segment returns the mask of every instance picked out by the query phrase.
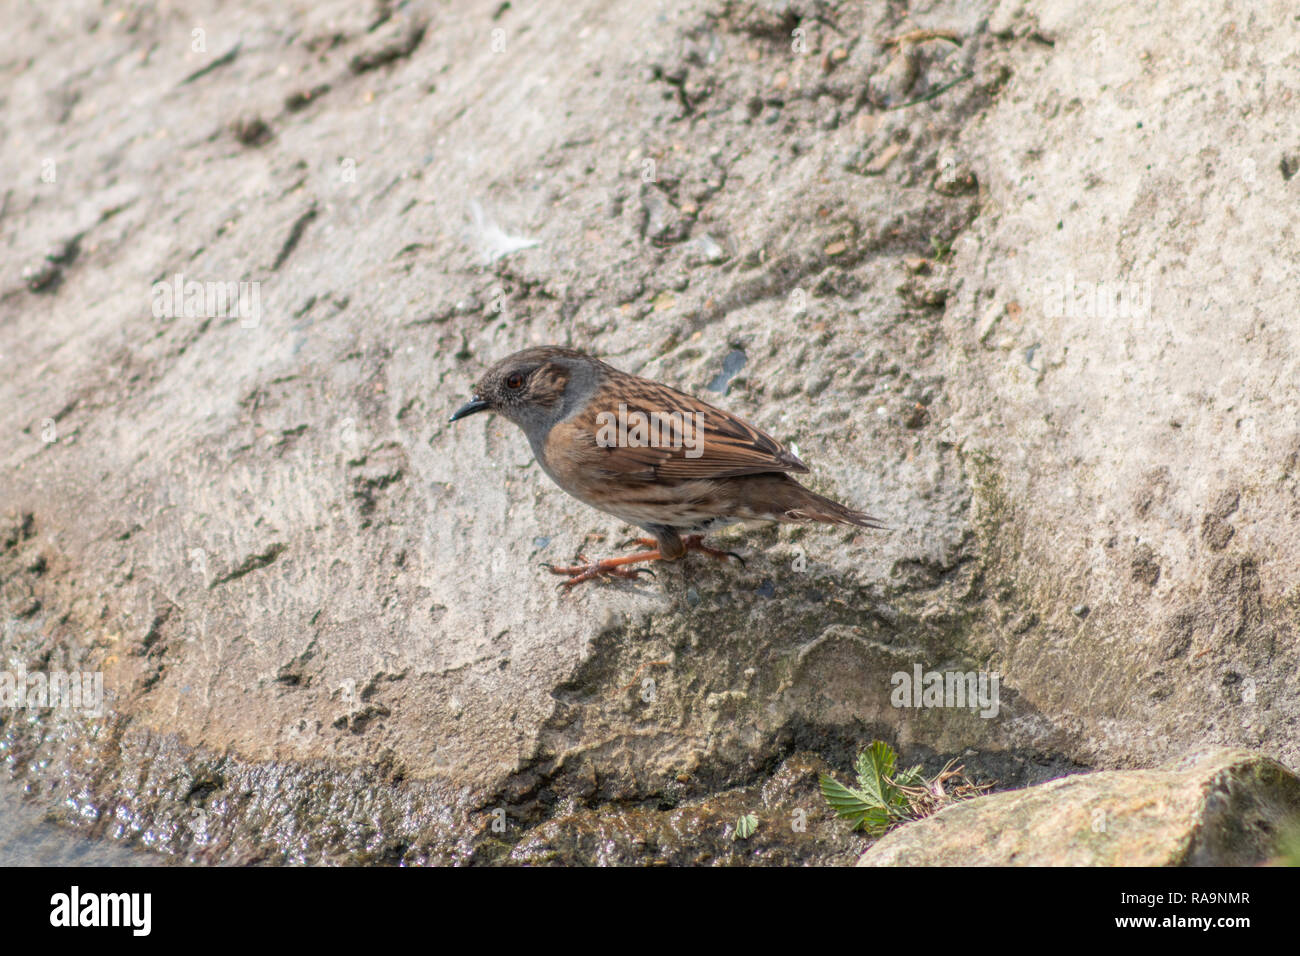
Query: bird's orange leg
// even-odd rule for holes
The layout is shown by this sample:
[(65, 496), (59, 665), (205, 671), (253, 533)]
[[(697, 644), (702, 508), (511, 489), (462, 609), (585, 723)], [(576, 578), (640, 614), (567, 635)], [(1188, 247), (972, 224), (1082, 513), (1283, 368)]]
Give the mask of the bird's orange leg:
[[(577, 555), (578, 565), (564, 567), (558, 567), (548, 564), (543, 566), (556, 575), (569, 575), (568, 581), (561, 582), (560, 586), (568, 589), (586, 581), (604, 577), (614, 577), (634, 579), (641, 573), (654, 574), (648, 568), (630, 568), (626, 565), (659, 560), (667, 560), (659, 549), (657, 540), (653, 538), (635, 538), (628, 542), (653, 548), (646, 551), (620, 557), (591, 561), (583, 554)], [(738, 554), (703, 545), (703, 535), (689, 535), (682, 538), (685, 550), (699, 552), (721, 560), (733, 557), (744, 566), (744, 560)]]
[(601, 577), (615, 577), (634, 579), (641, 573), (654, 573), (646, 568), (627, 568), (626, 565), (647, 561), (664, 560), (662, 555), (657, 549), (616, 558), (608, 558), (592, 562), (583, 554), (577, 555), (578, 565), (566, 567), (544, 566), (554, 574), (569, 575), (569, 580), (561, 583), (560, 587), (570, 588), (585, 581)]
[(725, 560), (729, 558), (734, 558), (744, 567), (744, 559), (737, 553), (713, 548), (703, 544), (703, 535), (689, 535), (682, 539), (687, 551), (696, 551), (710, 556), (720, 560)]
[[(710, 547), (703, 544), (703, 535), (696, 534), (684, 536), (682, 540), (686, 552), (694, 551), (705, 554), (720, 560), (725, 560), (729, 558), (735, 558), (743, 566), (745, 562), (739, 554)], [(657, 540), (652, 538), (636, 538), (626, 542), (657, 548)]]

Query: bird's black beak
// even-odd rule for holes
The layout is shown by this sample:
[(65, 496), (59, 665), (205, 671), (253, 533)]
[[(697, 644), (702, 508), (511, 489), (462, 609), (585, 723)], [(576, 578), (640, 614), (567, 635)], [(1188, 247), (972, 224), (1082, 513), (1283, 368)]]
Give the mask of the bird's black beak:
[(473, 396), (470, 401), (457, 410), (449, 419), (450, 422), (455, 422), (468, 416), (490, 408), (489, 404), (476, 396)]

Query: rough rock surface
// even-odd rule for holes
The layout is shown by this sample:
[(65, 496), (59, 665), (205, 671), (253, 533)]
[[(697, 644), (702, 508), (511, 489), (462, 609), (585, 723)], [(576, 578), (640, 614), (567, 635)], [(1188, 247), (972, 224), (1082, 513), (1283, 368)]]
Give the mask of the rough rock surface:
[(1216, 750), (1193, 754), (1158, 770), (1128, 770), (1073, 775), (1026, 789), (1000, 793), (956, 804), (933, 816), (906, 825), (882, 837), (859, 859), (859, 866), (1013, 865), (1042, 866), (1252, 866), (1278, 856), (1283, 836), (1300, 814), (1300, 779), (1278, 763), (1244, 750)]
[[(229, 6), (18, 5), (0, 42), (6, 186), (0, 208), (0, 502), (0, 602), (5, 667), (103, 670), (109, 711), (98, 720), (49, 711), (0, 714), (7, 766), (70, 822), (199, 860), (431, 861), (583, 858), (592, 814), (637, 831), (702, 835), (654, 813), (721, 819), (747, 793), (775, 818), (806, 805), (805, 764), (843, 766), (874, 736), (934, 765), (951, 754), (1002, 786), (1033, 784), (1070, 768), (1150, 766), (1204, 742), (1251, 747), (1296, 766), (1300, 439), (1297, 410), (1295, 107), (1300, 78), (1286, 3), (1174, 4), (1143, 12), (1120, 3), (580, 3), (543, 7), (326, 2), (299, 8), (258, 1)], [(482, 366), (516, 347), (564, 343), (695, 391), (799, 447), (818, 489), (884, 518), (889, 533), (771, 528), (725, 539), (748, 556), (745, 570), (687, 561), (650, 582), (558, 595), (539, 563), (615, 547), (629, 531), (550, 487), (514, 427), (495, 418), (445, 424)], [(890, 676), (918, 665), (1002, 674), (1000, 715), (892, 707)], [(153, 307), (173, 275), (204, 283), (257, 282), (258, 315)], [(768, 859), (850, 860), (860, 841), (839, 827), (775, 848)], [(1126, 318), (1099, 317), (1087, 283), (1123, 290)]]

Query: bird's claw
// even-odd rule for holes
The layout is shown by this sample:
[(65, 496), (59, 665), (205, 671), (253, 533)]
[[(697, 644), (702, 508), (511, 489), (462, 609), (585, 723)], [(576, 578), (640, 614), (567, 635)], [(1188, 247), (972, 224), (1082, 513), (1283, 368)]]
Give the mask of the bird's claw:
[(655, 577), (655, 572), (648, 568), (642, 567), (628, 568), (615, 565), (611, 566), (602, 561), (591, 562), (584, 554), (578, 554), (575, 559), (580, 563), (574, 566), (560, 567), (547, 564), (542, 565), (553, 574), (569, 576), (568, 580), (558, 583), (557, 588), (569, 589), (588, 580), (613, 577), (634, 580), (643, 572)]
[(684, 542), (687, 551), (695, 551), (722, 560), (733, 558), (740, 563), (742, 567), (746, 566), (745, 560), (737, 553), (733, 551), (725, 551), (707, 546), (703, 542), (702, 535), (693, 535), (686, 538)]

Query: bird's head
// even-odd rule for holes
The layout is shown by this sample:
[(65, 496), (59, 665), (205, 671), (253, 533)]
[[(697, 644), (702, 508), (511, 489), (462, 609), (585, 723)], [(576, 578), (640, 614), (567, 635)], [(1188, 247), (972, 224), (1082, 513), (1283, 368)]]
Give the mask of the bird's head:
[(470, 401), (457, 410), (449, 420), (454, 422), (481, 411), (494, 411), (513, 421), (532, 437), (535, 430), (543, 431), (567, 417), (594, 388), (603, 364), (580, 352), (559, 347), (538, 347), (517, 352), (497, 362), (484, 373), (475, 387)]

